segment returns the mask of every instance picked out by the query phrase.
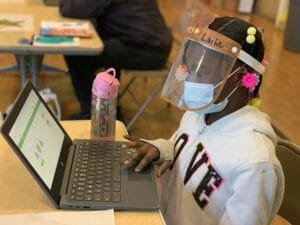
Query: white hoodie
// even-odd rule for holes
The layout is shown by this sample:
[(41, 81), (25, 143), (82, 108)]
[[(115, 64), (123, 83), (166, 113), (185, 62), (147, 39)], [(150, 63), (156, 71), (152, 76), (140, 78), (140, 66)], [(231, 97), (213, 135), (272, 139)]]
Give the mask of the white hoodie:
[(283, 197), (284, 185), (284, 175), (280, 164), (275, 155), (276, 136), (270, 124), (268, 117), (252, 106), (245, 106), (239, 110), (218, 120), (207, 127), (203, 117), (194, 112), (186, 112), (183, 116), (179, 128), (169, 140), (161, 139), (148, 142), (159, 148), (161, 154), (160, 161), (171, 159), (174, 166), (162, 176), (160, 182), (160, 204), (161, 210), (168, 225), (269, 225), (279, 209)]

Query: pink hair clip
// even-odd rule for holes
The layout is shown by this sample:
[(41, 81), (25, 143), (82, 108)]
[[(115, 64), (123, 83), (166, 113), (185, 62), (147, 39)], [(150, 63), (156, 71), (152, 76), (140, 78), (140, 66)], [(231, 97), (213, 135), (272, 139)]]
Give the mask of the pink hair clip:
[(256, 86), (259, 82), (259, 78), (257, 74), (253, 73), (247, 73), (243, 76), (242, 81), (242, 86), (246, 87), (248, 89), (252, 92)]

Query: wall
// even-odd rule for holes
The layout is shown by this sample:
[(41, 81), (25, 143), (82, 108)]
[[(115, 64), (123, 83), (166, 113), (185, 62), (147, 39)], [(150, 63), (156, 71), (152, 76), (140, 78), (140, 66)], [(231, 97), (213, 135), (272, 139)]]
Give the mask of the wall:
[(256, 0), (255, 9), (255, 13), (259, 14), (260, 15), (264, 16), (273, 20), (274, 22), (276, 19), (277, 13), (280, 0)]

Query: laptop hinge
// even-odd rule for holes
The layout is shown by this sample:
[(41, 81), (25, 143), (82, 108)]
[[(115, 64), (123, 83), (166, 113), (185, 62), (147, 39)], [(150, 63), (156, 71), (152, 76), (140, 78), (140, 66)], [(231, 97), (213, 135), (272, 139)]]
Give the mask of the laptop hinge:
[(71, 170), (75, 154), (75, 149), (76, 147), (73, 143), (70, 147), (69, 153), (68, 156), (67, 163), (65, 168), (64, 175), (60, 192), (60, 196), (61, 196), (67, 193), (69, 181), (71, 176)]

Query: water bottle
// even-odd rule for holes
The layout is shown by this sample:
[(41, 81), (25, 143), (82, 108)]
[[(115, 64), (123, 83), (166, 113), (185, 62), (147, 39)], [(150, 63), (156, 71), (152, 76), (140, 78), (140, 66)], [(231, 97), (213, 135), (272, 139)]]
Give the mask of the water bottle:
[(91, 139), (109, 140), (113, 140), (115, 136), (115, 126), (116, 120), (117, 100), (119, 84), (119, 80), (115, 78), (116, 72), (114, 68), (110, 68), (105, 71), (97, 74), (92, 86), (91, 121)]

